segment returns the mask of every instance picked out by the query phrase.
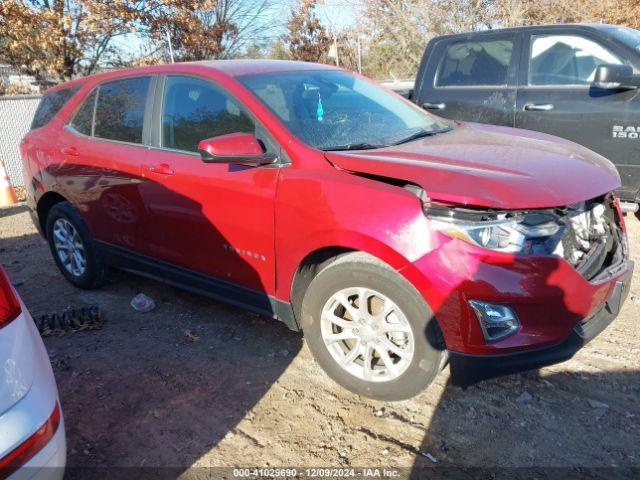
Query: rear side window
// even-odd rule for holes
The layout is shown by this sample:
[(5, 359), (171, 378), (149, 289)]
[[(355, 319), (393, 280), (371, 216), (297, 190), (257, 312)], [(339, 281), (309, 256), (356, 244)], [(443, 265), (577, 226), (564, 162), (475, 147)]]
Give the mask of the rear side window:
[(238, 132), (255, 133), (255, 125), (251, 118), (242, 110), (236, 101), (209, 82), (195, 78), (180, 76), (169, 76), (166, 81), (163, 99), (162, 124), (162, 146), (173, 149), (197, 152), (197, 147), (200, 141), (211, 137)]
[(40, 102), (33, 119), (31, 129), (39, 128), (47, 124), (62, 108), (69, 99), (79, 90), (80, 86), (75, 86), (54, 91), (49, 93), (45, 93)]
[(92, 126), (93, 128), (93, 115), (95, 106), (95, 102), (97, 93), (97, 89), (94, 89), (83, 101), (80, 107), (76, 112), (70, 123), (71, 126), (78, 132), (89, 136), (93, 135)]
[(439, 69), (436, 85), (441, 87), (458, 86), (501, 86), (507, 84), (508, 70), (513, 51), (513, 41), (508, 39), (483, 41), (470, 41), (454, 43), (448, 46)]
[(99, 86), (95, 113), (94, 136), (106, 139), (121, 141), (131, 143), (142, 143), (145, 105), (150, 81), (150, 77), (136, 77), (105, 83)]

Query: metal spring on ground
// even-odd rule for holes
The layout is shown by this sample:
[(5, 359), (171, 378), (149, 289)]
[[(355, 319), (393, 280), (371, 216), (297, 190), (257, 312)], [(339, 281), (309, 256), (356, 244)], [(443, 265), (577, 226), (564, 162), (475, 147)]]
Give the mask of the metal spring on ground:
[(69, 331), (76, 332), (86, 330), (94, 330), (99, 329), (103, 326), (104, 320), (100, 308), (96, 306), (78, 308), (68, 308), (61, 313), (45, 314), (40, 316), (35, 322), (39, 332), (43, 336), (63, 335)]

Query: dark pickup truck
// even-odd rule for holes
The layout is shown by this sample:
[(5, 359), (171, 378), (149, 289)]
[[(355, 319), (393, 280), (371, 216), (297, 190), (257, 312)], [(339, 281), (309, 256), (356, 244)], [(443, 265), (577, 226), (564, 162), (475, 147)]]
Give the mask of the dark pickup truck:
[[(636, 210), (640, 198), (640, 83), (636, 74), (640, 73), (640, 32), (630, 28), (597, 24), (572, 24), (514, 28), (435, 37), (427, 45), (410, 98), (417, 104), (436, 114), (447, 118), (514, 127), (548, 133), (574, 141), (602, 155), (614, 163), (619, 170), (622, 186), (618, 193), (627, 210)], [(576, 172), (575, 181), (580, 183), (580, 172)]]

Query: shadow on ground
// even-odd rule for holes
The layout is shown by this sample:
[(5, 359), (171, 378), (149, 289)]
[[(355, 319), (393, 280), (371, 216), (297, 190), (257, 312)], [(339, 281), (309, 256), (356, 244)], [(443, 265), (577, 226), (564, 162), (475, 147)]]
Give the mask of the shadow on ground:
[[(153, 472), (147, 469), (132, 471), (141, 466), (161, 467), (157, 473), (163, 478), (174, 478), (196, 463), (228, 436), (237, 436), (250, 446), (261, 447), (261, 441), (239, 428), (238, 424), (277, 382), (301, 348), (303, 338), (279, 322), (124, 272), (112, 272), (110, 283), (99, 290), (81, 291), (67, 283), (55, 268), (46, 243), (38, 234), (4, 236), (0, 241), (0, 257), (34, 317), (47, 313), (61, 312), (68, 307), (99, 306), (106, 319), (103, 330), (69, 333), (59, 337), (46, 337), (45, 341), (58, 383), (68, 439), (68, 466), (65, 478), (127, 478)], [(145, 314), (134, 312), (128, 301), (140, 291), (156, 300), (157, 309)], [(216, 459), (209, 457), (205, 466), (216, 466)], [(6, 216), (22, 213), (20, 208)], [(238, 462), (242, 464), (242, 455), (238, 453)]]
[[(507, 478), (638, 478), (640, 453), (637, 401), (640, 396), (640, 372), (632, 370), (594, 373), (559, 372), (542, 376), (536, 371), (490, 380), (464, 390), (448, 384), (433, 414), (420, 450), (424, 452), (437, 452), (438, 470), (429, 458), (417, 455), (410, 478), (422, 478), (430, 472), (439, 474), (435, 478), (476, 478), (490, 473), (487, 464), (499, 479), (501, 474)], [(602, 453), (609, 456), (609, 464), (602, 465)], [(621, 447), (627, 454), (620, 455)]]

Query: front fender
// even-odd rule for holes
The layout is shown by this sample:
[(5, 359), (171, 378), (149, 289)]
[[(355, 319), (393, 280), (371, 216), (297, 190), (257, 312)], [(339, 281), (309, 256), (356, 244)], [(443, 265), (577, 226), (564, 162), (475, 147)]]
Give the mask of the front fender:
[(276, 253), (277, 297), (287, 302), (290, 298), (291, 286), (296, 272), (303, 260), (312, 253), (324, 248), (335, 247), (365, 252), (385, 262), (395, 269), (400, 270), (411, 262), (425, 255), (432, 247), (433, 242), (427, 219), (422, 210), (420, 200), (406, 189), (330, 168), (310, 176), (307, 172), (291, 170), (284, 172), (278, 191), (276, 207)]

